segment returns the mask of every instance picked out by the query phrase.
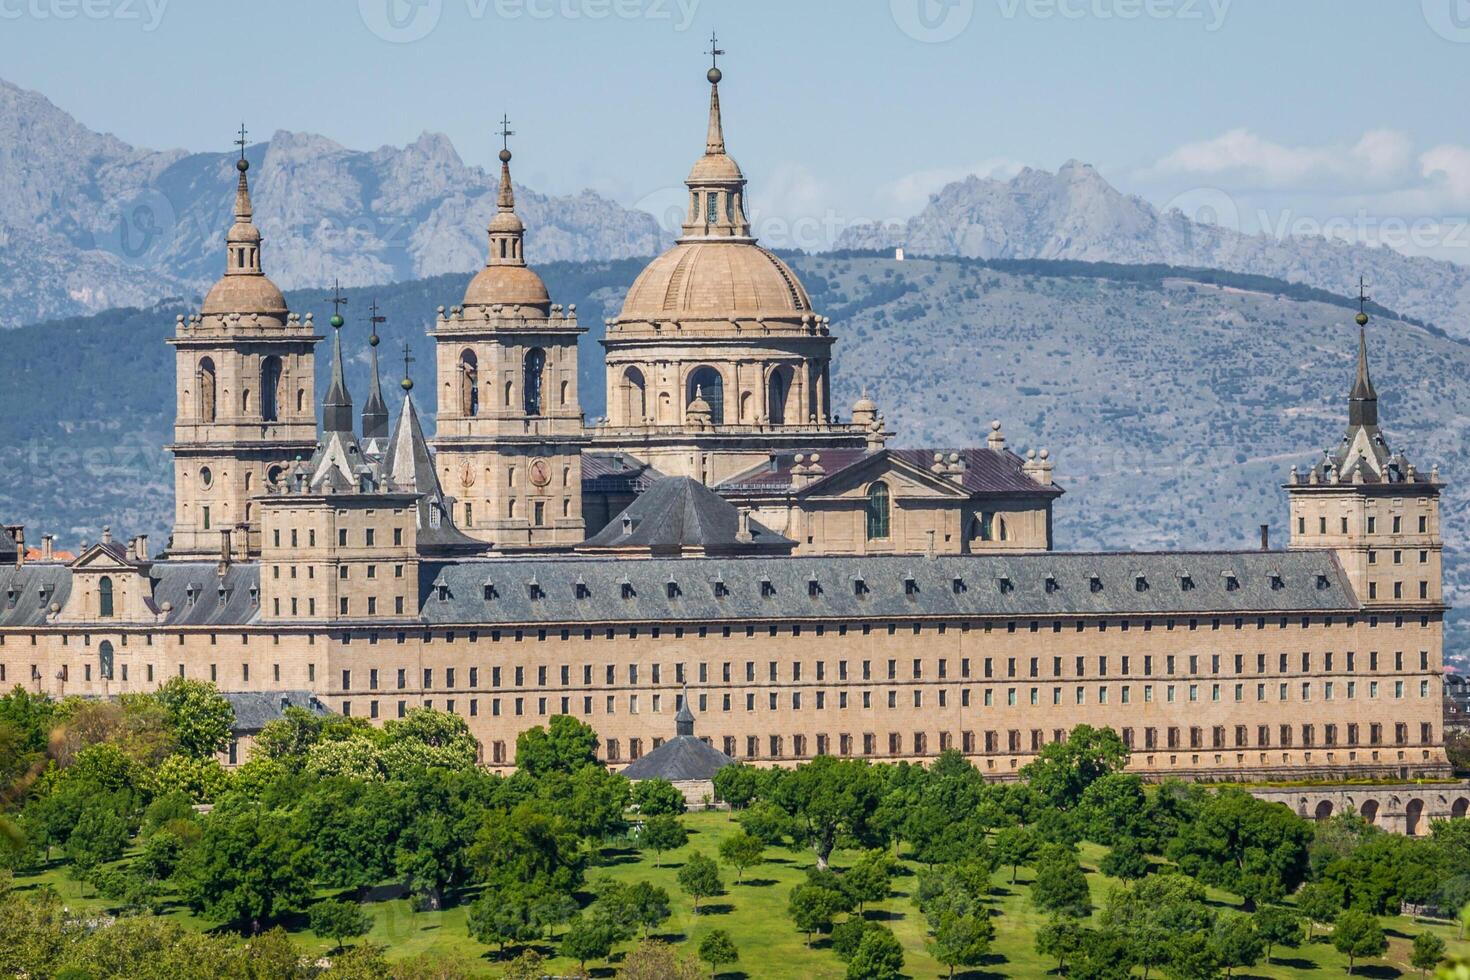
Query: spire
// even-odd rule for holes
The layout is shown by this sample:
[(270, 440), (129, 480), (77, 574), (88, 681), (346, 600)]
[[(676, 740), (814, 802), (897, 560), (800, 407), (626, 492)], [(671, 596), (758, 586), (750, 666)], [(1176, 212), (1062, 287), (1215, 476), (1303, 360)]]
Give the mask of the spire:
[(247, 174), (250, 165), (245, 155), (247, 140), (247, 131), (242, 122), (238, 137), (234, 142), (240, 149), (240, 155), (235, 164), (238, 174), (234, 214), (235, 220), (227, 235), (227, 256), (226, 275), (262, 275), (260, 256), (261, 235), (253, 223), (253, 206), (250, 197)]
[(709, 115), (706, 146), (706, 154), (725, 154), (725, 150), (718, 90), (718, 84), (723, 75), (717, 64), (717, 58), (725, 52), (717, 47), (717, 35), (712, 31), (710, 42), (711, 67), (707, 73), (707, 78), (711, 86)]
[(348, 302), (341, 293), (339, 285), (334, 280), (334, 294), (331, 300), (335, 310), (329, 322), (333, 328), (333, 358), (331, 380), (323, 402), (323, 427), (325, 432), (351, 434), (353, 430), (352, 403), (344, 378), (340, 331), (345, 321), (340, 314), (340, 307)]
[(676, 715), (676, 736), (694, 736), (695, 717), (690, 709), (688, 695), (686, 687), (681, 698), (681, 706)]
[(1365, 292), (1365, 284), (1360, 276), (1359, 312), (1354, 318), (1360, 329), (1355, 381), (1349, 396), (1349, 424), (1355, 426), (1374, 426), (1378, 425), (1377, 394), (1370, 377), (1366, 336), (1366, 324), (1370, 321), (1365, 308), (1369, 298)]
[(362, 412), (362, 435), (364, 440), (380, 440), (388, 437), (388, 412), (382, 395), (379, 371), (377, 348), (380, 342), (380, 338), (377, 333), (377, 325), (386, 322), (386, 317), (379, 314), (375, 298), (371, 303), (369, 320), (371, 333), (369, 337), (370, 355), (370, 390)]
[(524, 266), (523, 242), (524, 226), (515, 211), (514, 192), (509, 166), (512, 155), (508, 148), (508, 138), (515, 133), (509, 129), (508, 117), (503, 115), (499, 132), (502, 137), (502, 149), (499, 153), (502, 169), (497, 198), (497, 213), (488, 227), (490, 252), (487, 264), (491, 266)]

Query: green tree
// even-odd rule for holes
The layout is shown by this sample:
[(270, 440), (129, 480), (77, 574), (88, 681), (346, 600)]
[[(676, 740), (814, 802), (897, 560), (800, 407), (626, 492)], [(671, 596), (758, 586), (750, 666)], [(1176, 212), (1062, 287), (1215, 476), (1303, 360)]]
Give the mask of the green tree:
[(100, 795), (93, 798), (82, 811), (66, 841), (65, 852), (80, 870), (88, 871), (105, 862), (116, 860), (121, 857), (129, 836), (127, 821), (118, 811), (119, 805), (118, 798), (110, 795)]
[(847, 980), (898, 980), (904, 965), (903, 947), (894, 934), (886, 927), (875, 925), (866, 931), (847, 968), (846, 975)]
[(1010, 880), (1011, 884), (1016, 884), (1019, 867), (1030, 862), (1040, 848), (1040, 841), (1035, 832), (1023, 826), (1014, 826), (1000, 829), (994, 837), (993, 850), (1001, 865), (1011, 867), (1012, 871)]
[(543, 930), (537, 914), (539, 894), (534, 887), (523, 882), (501, 880), (486, 886), (467, 912), (467, 928), (470, 935), (479, 942), (498, 947), (498, 957), (503, 959), (508, 945), (536, 939)]
[(657, 815), (645, 821), (638, 840), (640, 847), (655, 851), (656, 867), (661, 866), (661, 856), (664, 852), (674, 850), (685, 845), (688, 840), (688, 832), (681, 822), (673, 815)]
[(1429, 970), (1435, 968), (1445, 956), (1446, 950), (1446, 942), (1436, 934), (1424, 932), (1416, 936), (1413, 942), (1410, 963), (1421, 971), (1421, 976), (1425, 976)]
[(1099, 864), (1099, 870), (1106, 875), (1128, 881), (1141, 879), (1149, 875), (1150, 861), (1135, 837), (1123, 837), (1118, 839)]
[(1123, 772), (1109, 772), (1090, 783), (1083, 791), (1077, 807), (1077, 814), (1081, 830), (1087, 839), (1111, 847), (1128, 840), (1142, 849), (1154, 839), (1148, 820), (1148, 803), (1139, 774)]
[[(621, 980), (702, 980), (703, 972), (696, 962), (679, 954), (673, 945), (656, 940), (643, 940), (635, 949), (628, 953), (619, 967), (617, 977)], [(534, 980), (540, 980), (546, 971), (535, 973)]]
[(873, 923), (868, 922), (860, 916), (849, 916), (841, 922), (834, 925), (831, 932), (829, 946), (842, 962), (850, 961), (861, 942), (862, 937)]
[(699, 958), (710, 965), (713, 977), (717, 977), (721, 966), (737, 962), (739, 958), (738, 950), (728, 932), (722, 929), (716, 929), (705, 935), (699, 944), (698, 951)]
[(684, 813), (687, 807), (684, 795), (666, 779), (650, 779), (639, 781), (632, 786), (632, 800), (643, 816), (668, 815), (675, 815)]
[(840, 878), (840, 886), (861, 913), (867, 905), (883, 902), (890, 894), (892, 877), (898, 870), (898, 860), (885, 850), (874, 849), (866, 852)]
[(817, 932), (824, 932), (832, 928), (834, 918), (841, 910), (844, 903), (843, 897), (833, 889), (810, 883), (794, 886), (788, 897), (788, 914), (796, 927), (806, 935), (806, 942), (810, 947), (812, 935)]
[(261, 923), (284, 913), (302, 909), (310, 901), (312, 864), (309, 846), (293, 813), (251, 804), (212, 812), (204, 823), (201, 841), (186, 853), (175, 877), (186, 901), (209, 918), (221, 922), (250, 923), (252, 933), (259, 933)]
[(727, 803), (735, 810), (742, 810), (749, 806), (757, 795), (758, 781), (756, 771), (753, 767), (743, 764), (725, 765), (715, 772), (713, 782), (716, 798)]
[(1377, 918), (1369, 913), (1356, 909), (1345, 910), (1338, 918), (1332, 936), (1332, 944), (1339, 952), (1348, 957), (1350, 975), (1354, 972), (1356, 960), (1362, 958), (1374, 958), (1382, 956), (1388, 950), (1388, 941)]
[(1040, 955), (1057, 960), (1059, 972), (1065, 970), (1068, 961), (1077, 955), (1083, 948), (1085, 936), (1083, 928), (1077, 920), (1066, 916), (1052, 916), (1045, 924), (1037, 929), (1035, 941), (1035, 950)]
[(1463, 940), (1465, 935), (1466, 928), (1470, 926), (1470, 902), (1466, 902), (1460, 909), (1458, 913), (1457, 918), (1459, 928), (1458, 933), (1458, 938)]
[(547, 728), (535, 727), (523, 732), (517, 737), (515, 763), (517, 768), (535, 777), (555, 771), (571, 773), (587, 765), (597, 765), (598, 740), (595, 732), (590, 726), (569, 715), (553, 715)]
[(1314, 882), (1303, 887), (1297, 895), (1297, 905), (1308, 924), (1308, 937), (1312, 937), (1316, 923), (1330, 924), (1336, 921), (1343, 908), (1344, 896), (1340, 886), (1332, 882)]
[(571, 890), (580, 883), (586, 856), (581, 840), (572, 830), (564, 817), (550, 812), (534, 800), (520, 802), (508, 812), (501, 810), (490, 811), (485, 814), (468, 853), (469, 864), (485, 879), (498, 878), (528, 883), (539, 881), (553, 883), (562, 890)]
[(604, 959), (610, 955), (614, 942), (614, 930), (605, 922), (596, 917), (583, 914), (573, 919), (559, 947), (560, 954), (579, 963), (584, 972), (588, 961)]
[(210, 758), (227, 747), (235, 721), (233, 708), (212, 683), (174, 677), (160, 687), (153, 696), (164, 706), (168, 725), (176, 742), (184, 752), (198, 759)]
[(1249, 916), (1238, 914), (1229, 914), (1218, 917), (1209, 939), (1209, 944), (1216, 960), (1224, 970), (1227, 978), (1232, 976), (1234, 968), (1253, 966), (1261, 957), (1264, 944)]
[(1085, 874), (1075, 856), (1069, 851), (1057, 847), (1051, 848), (1037, 861), (1036, 876), (1031, 886), (1032, 903), (1041, 911), (1078, 918), (1086, 917), (1091, 910), (1090, 895)]
[(227, 783), (229, 777), (216, 758), (196, 758), (179, 754), (175, 754), (164, 759), (153, 771), (155, 793), (183, 793), (193, 802), (200, 803), (211, 802)]
[(745, 869), (758, 865), (763, 861), (764, 844), (757, 838), (742, 830), (727, 837), (720, 843), (719, 852), (722, 862), (737, 869), (737, 882), (741, 881)]
[(1273, 949), (1277, 947), (1295, 948), (1300, 945), (1302, 938), (1302, 929), (1299, 917), (1289, 909), (1281, 906), (1269, 906), (1259, 910), (1254, 916), (1257, 932), (1264, 945), (1264, 954), (1267, 962), (1270, 962)]
[(957, 966), (978, 966), (989, 952), (994, 936), (994, 927), (988, 915), (982, 911), (963, 915), (945, 914), (940, 920), (927, 947), (936, 960), (947, 967), (951, 979)]
[(356, 902), (327, 899), (312, 904), (307, 910), (310, 928), (319, 936), (333, 940), (337, 952), (342, 951), (344, 940), (365, 935), (372, 929), (373, 918)]
[(697, 851), (691, 855), (677, 874), (677, 880), (681, 888), (693, 898), (695, 914), (699, 913), (700, 900), (724, 894), (724, 889), (716, 862)]
[(1256, 902), (1277, 900), (1294, 891), (1308, 869), (1308, 846), (1314, 834), (1311, 825), (1281, 804), (1265, 802), (1236, 787), (1224, 787), (1204, 797), (1195, 819), (1183, 827), (1169, 848), (1169, 854), (1184, 872), (1203, 882), (1241, 895), (1250, 909)]
[(302, 763), (304, 770), (316, 777), (327, 779), (339, 777), (357, 782), (370, 781), (380, 781), (386, 778), (386, 770), (383, 758), (383, 751), (376, 736), (361, 735), (338, 740), (321, 742), (311, 747)]
[(671, 912), (670, 897), (666, 889), (655, 885), (645, 880), (639, 880), (628, 889), (629, 905), (633, 920), (643, 931), (645, 938), (650, 931), (669, 919)]
[(381, 731), (381, 761), (388, 778), (403, 779), (420, 769), (470, 770), (476, 765), (479, 751), (478, 743), (470, 731), (467, 721), (458, 715), (426, 708), (410, 709), (403, 718), (390, 720)]
[(787, 837), (794, 833), (794, 824), (789, 814), (774, 802), (764, 801), (755, 804), (737, 815), (735, 819), (744, 831), (759, 840), (768, 847), (784, 846)]
[(815, 852), (818, 867), (825, 868), (839, 840), (863, 847), (882, 845), (885, 838), (872, 819), (883, 794), (882, 776), (866, 761), (820, 756), (785, 775), (778, 786), (779, 802), (795, 819), (795, 833)]
[(1032, 791), (1056, 809), (1070, 809), (1080, 802), (1086, 789), (1097, 780), (1124, 767), (1131, 754), (1118, 734), (1110, 728), (1096, 728), (1084, 724), (1073, 727), (1065, 740), (1046, 743), (1034, 760), (1021, 769), (1021, 775)]

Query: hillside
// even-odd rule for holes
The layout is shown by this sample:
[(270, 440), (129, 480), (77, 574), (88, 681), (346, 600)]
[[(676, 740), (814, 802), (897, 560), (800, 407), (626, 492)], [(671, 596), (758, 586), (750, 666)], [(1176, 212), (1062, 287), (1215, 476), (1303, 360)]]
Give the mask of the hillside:
[(1161, 212), (1143, 199), (1119, 192), (1091, 165), (1071, 160), (1054, 173), (1027, 167), (1009, 181), (971, 176), (943, 187), (920, 213), (900, 224), (854, 226), (842, 232), (836, 249), (887, 249), (902, 245), (910, 255), (953, 256), (1007, 259), (1064, 259), (1135, 264), (1158, 263), (1253, 273), (1344, 293), (1364, 275), (1375, 298), (1411, 317), (1433, 322), (1455, 336), (1470, 337), (1470, 268), (1447, 262), (1407, 256), (1388, 248), (1349, 244), (1320, 237), (1248, 235), (1236, 230), (1241, 218), (1228, 196), (1217, 192), (1212, 219), (1205, 224), (1178, 210)]
[[(1049, 447), (1066, 493), (1057, 507), (1056, 540), (1063, 549), (1252, 547), (1258, 523), (1270, 522), (1274, 541), (1285, 541), (1285, 500), (1279, 488), (1293, 462), (1304, 462), (1341, 436), (1354, 346), (1350, 311), (1341, 299), (1302, 299), (1272, 291), (1264, 281), (1188, 272), (1041, 262), (1014, 264), (828, 255), (790, 258), (838, 335), (834, 403), (849, 406), (864, 387), (884, 409), (900, 444), (954, 445), (982, 440), (989, 420), (999, 416), (1013, 448)], [(59, 533), (67, 544), (95, 536), (101, 523), (161, 539), (171, 512), (170, 459), (163, 451), (172, 400), (171, 352), (163, 344), (176, 311), (168, 307), (33, 326), (0, 334), (0, 445), (6, 478), (0, 489), (0, 518)], [(1370, 326), (1374, 369), (1389, 438), (1423, 466), (1438, 462), (1451, 487), (1445, 504), (1447, 540), (1464, 541), (1470, 486), (1455, 464), (1470, 436), (1470, 393), (1452, 380), (1470, 375), (1470, 345), (1380, 314)], [(465, 277), (447, 276), (349, 293), (349, 379), (360, 403), (365, 381), (363, 310), (371, 294), (387, 309), (384, 352), (411, 340), (419, 392), (434, 390), (426, 331), (435, 305), (457, 302)], [(552, 263), (542, 269), (554, 297), (576, 304), (590, 332), (581, 349), (584, 407), (590, 419), (602, 413), (601, 329), (641, 262)], [(1448, 591), (1457, 605), (1470, 604), (1470, 563), (1452, 549), (1446, 559)], [(324, 308), (320, 290), (290, 296), (293, 308)], [(383, 365), (390, 379), (400, 367), (389, 353)], [(1453, 641), (1460, 650), (1470, 645), (1463, 631)]]
[[(0, 328), (192, 294), (213, 283), (223, 269), (223, 231), (229, 226), (235, 185), (234, 154), (147, 150), (91, 131), (40, 95), (0, 81)], [(483, 264), (486, 247), (484, 228), (493, 212), (499, 173), (464, 164), (446, 136), (426, 133), (409, 145), (358, 152), (314, 134), (278, 132), (269, 140), (249, 146), (256, 223), (264, 235), (266, 268), (283, 289), (341, 281), (357, 285), (471, 271)], [(591, 192), (552, 198), (517, 184), (517, 208), (528, 226), (527, 251), (539, 261), (606, 259), (655, 254), (667, 240), (652, 216), (624, 208)]]

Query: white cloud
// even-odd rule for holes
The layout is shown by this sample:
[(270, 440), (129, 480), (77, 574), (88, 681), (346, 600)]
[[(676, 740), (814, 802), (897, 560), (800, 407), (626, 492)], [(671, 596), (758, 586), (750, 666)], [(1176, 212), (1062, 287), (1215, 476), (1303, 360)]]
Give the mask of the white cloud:
[(1150, 169), (1155, 176), (1236, 177), (1264, 187), (1288, 187), (1328, 179), (1351, 184), (1383, 184), (1404, 177), (1412, 160), (1413, 141), (1403, 132), (1385, 129), (1369, 130), (1353, 145), (1291, 146), (1276, 142), (1240, 127), (1208, 140), (1185, 144), (1172, 151)]
[(1435, 187), (1445, 192), (1452, 203), (1460, 205), (1470, 204), (1470, 148), (1452, 145), (1441, 145), (1422, 154), (1419, 159), (1422, 176)]
[(890, 210), (894, 217), (907, 217), (919, 211), (928, 203), (929, 197), (948, 184), (972, 176), (1008, 180), (1016, 175), (1024, 166), (1020, 161), (1004, 158), (990, 158), (969, 166), (941, 167), (914, 172), (903, 176), (879, 188), (876, 196), (880, 206)]

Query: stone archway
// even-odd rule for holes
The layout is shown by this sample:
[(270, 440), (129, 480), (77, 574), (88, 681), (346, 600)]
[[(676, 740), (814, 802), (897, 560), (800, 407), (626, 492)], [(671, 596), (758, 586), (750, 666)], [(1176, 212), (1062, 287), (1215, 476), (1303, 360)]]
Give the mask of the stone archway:
[(1408, 836), (1419, 836), (1423, 830), (1423, 819), (1424, 803), (1422, 799), (1415, 798), (1410, 800), (1405, 809), (1405, 818), (1404, 833)]
[(1315, 808), (1313, 816), (1316, 821), (1325, 821), (1331, 818), (1333, 814), (1333, 805), (1331, 801), (1325, 799), (1318, 802)]
[(1451, 818), (1456, 819), (1464, 818), (1467, 814), (1467, 810), (1470, 810), (1470, 798), (1461, 797), (1454, 800), (1450, 809), (1450, 814)]
[(1378, 801), (1374, 799), (1368, 799), (1362, 802), (1359, 812), (1361, 817), (1370, 824), (1376, 824), (1379, 813), (1380, 806)]

